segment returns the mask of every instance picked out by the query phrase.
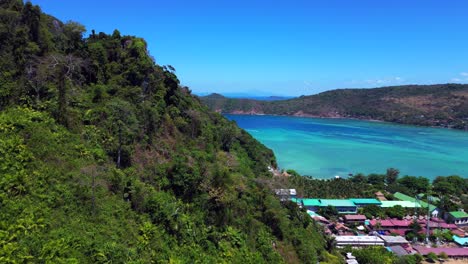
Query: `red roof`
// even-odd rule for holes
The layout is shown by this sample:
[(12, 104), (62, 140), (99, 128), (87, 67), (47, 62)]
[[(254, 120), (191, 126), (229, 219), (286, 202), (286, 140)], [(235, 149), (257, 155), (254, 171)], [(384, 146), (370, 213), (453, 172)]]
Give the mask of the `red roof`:
[(432, 252), (438, 255), (443, 252), (444, 252), (450, 257), (468, 257), (468, 248), (428, 248), (421, 246), (415, 246), (414, 248), (422, 255), (426, 255)]
[(405, 235), (408, 230), (409, 229), (393, 229), (389, 230), (389, 233), (392, 234), (397, 234), (401, 236), (405, 236)]
[(452, 230), (451, 232), (456, 235), (460, 237), (465, 237), (465, 233), (464, 231), (459, 229), (454, 229), (456, 230)]
[(393, 223), (389, 220), (378, 220), (372, 219), (374, 220), (370, 220), (370, 225), (372, 226), (376, 226), (378, 222), (379, 224), (380, 222), (380, 226), (383, 227), (394, 227)]
[(365, 215), (346, 215), (344, 216), (345, 220), (354, 221), (365, 221), (367, 219)]
[[(435, 228), (452, 229), (457, 229), (457, 226), (455, 224), (439, 223), (433, 222), (429, 222), (429, 228)], [(424, 226), (426, 226), (426, 224), (421, 225)]]
[(411, 221), (394, 219), (384, 220), (376, 220), (374, 219), (370, 221), (370, 225), (372, 226), (376, 226), (379, 221), (382, 228), (383, 227), (390, 227), (388, 228), (395, 227), (407, 227), (413, 222)]
[(408, 227), (412, 222), (413, 221), (403, 220), (392, 219), (391, 221), (395, 226), (402, 227)]

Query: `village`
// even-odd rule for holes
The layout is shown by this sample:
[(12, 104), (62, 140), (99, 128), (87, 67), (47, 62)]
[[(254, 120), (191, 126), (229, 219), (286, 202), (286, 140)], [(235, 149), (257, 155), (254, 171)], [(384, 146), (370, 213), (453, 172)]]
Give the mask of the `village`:
[[(326, 234), (334, 238), (336, 248), (359, 248), (371, 246), (381, 246), (399, 256), (418, 254), (429, 260), (439, 260), (464, 261), (468, 260), (468, 213), (461, 211), (443, 212), (433, 204), (423, 201), (417, 197), (412, 197), (398, 192), (393, 194), (394, 200), (388, 200), (382, 192), (376, 192), (375, 197), (369, 198), (330, 199), (312, 198), (299, 198), (295, 189), (275, 189), (276, 194), (284, 201), (289, 200), (306, 210), (310, 217), (322, 226)], [(358, 263), (356, 259), (351, 253), (346, 253), (346, 260), (348, 264), (354, 264)], [(383, 216), (382, 210), (388, 210), (393, 217)]]

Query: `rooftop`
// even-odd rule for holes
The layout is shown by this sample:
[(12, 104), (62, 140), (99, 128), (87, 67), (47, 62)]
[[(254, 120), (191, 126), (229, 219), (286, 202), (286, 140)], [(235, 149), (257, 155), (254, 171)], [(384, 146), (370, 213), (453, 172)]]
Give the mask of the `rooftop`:
[(292, 198), (291, 200), (294, 202), (301, 203), (305, 206), (321, 206), (319, 199), (312, 199), (306, 198), (302, 199)]
[(468, 248), (429, 248), (422, 246), (415, 246), (414, 249), (420, 253), (422, 255), (426, 255), (432, 252), (438, 255), (443, 252), (444, 252), (450, 257), (468, 257)]
[(459, 244), (459, 245), (464, 247), (468, 247), (468, 238), (466, 237), (464, 238), (454, 235), (453, 238), (455, 242), (455, 243)]
[(412, 197), (409, 196), (399, 192), (396, 192), (394, 195), (394, 197), (400, 200), (405, 201), (409, 201), (414, 203), (415, 202), (419, 203), (421, 206), (426, 208), (429, 206), (430, 211), (432, 211), (436, 209), (436, 206), (432, 205), (420, 200), (416, 200), (416, 198)]
[(386, 243), (390, 243), (395, 244), (395, 243), (402, 244), (408, 244), (409, 242), (402, 236), (389, 236), (381, 235), (380, 238), (382, 238)]
[(383, 240), (380, 238), (376, 236), (336, 236), (335, 239), (337, 243), (357, 243), (355, 244), (364, 243), (383, 243)]
[(345, 215), (344, 218), (345, 220), (354, 221), (363, 221), (367, 219), (365, 215)]
[(408, 227), (412, 222), (412, 221), (393, 219), (388, 219), (378, 220), (374, 219), (370, 221), (370, 225), (372, 226), (376, 226), (379, 222), (381, 227), (394, 227), (392, 228), (399, 227)]
[(380, 205), (381, 203), (382, 202), (376, 199), (370, 198), (353, 198), (349, 200), (356, 204), (371, 204)]
[(399, 246), (392, 246), (388, 248), (390, 249), (390, 250), (397, 255), (400, 256), (408, 255), (408, 253), (403, 247)]
[(468, 217), (468, 213), (461, 211), (452, 211), (454, 212), (450, 212), (450, 215), (454, 217), (455, 218), (466, 218)]
[(321, 206), (327, 206), (344, 207), (354, 207), (356, 206), (352, 201), (343, 199), (319, 199), (320, 203), (321, 201)]
[(421, 205), (417, 203), (409, 201), (381, 201), (381, 207), (393, 207), (398, 205), (403, 207), (406, 208), (417, 208), (421, 207)]

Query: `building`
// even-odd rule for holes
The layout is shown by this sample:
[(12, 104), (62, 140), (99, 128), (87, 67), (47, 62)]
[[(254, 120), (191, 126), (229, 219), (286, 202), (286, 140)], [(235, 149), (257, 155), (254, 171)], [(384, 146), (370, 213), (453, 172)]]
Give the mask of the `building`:
[[(374, 230), (386, 230), (388, 231), (393, 230), (391, 231), (398, 230), (408, 230), (410, 225), (411, 225), (412, 221), (404, 220), (393, 219), (389, 219), (379, 220), (374, 219), (369, 221), (369, 226)], [(394, 233), (396, 232), (391, 232)]]
[(394, 193), (394, 197), (398, 199), (398, 200), (411, 202), (419, 204), (422, 208), (428, 208), (429, 206), (429, 210), (433, 218), (434, 217), (438, 217), (438, 214), (439, 212), (436, 206), (433, 205), (420, 200), (410, 196), (404, 194), (399, 192)]
[(393, 207), (398, 205), (404, 208), (421, 208), (421, 205), (418, 203), (407, 201), (381, 201), (381, 207), (384, 208)]
[(468, 226), (468, 213), (467, 213), (463, 211), (452, 211), (454, 212), (449, 212), (448, 217), (448, 221), (451, 223), (453, 223), (459, 227)]
[(388, 199), (386, 199), (384, 194), (381, 192), (379, 191), (375, 193), (376, 198), (381, 201), (385, 201)]
[(379, 236), (384, 242), (386, 247), (387, 246), (402, 246), (407, 245), (410, 243), (402, 236), (391, 236), (381, 235)]
[(462, 247), (468, 247), (468, 238), (464, 237), (460, 237), (456, 235), (455, 235), (452, 237), (455, 243)]
[(336, 236), (335, 239), (337, 247), (351, 246), (353, 247), (374, 246), (384, 246), (384, 241), (380, 238), (376, 236)]
[(317, 212), (319, 207), (321, 206), (321, 202), (320, 204), (319, 199), (303, 198), (292, 198), (291, 200), (294, 202), (310, 211)]
[(407, 255), (408, 255), (408, 253), (402, 246), (398, 246), (399, 245), (395, 246), (392, 246), (388, 247), (393, 253), (400, 257)]
[(320, 207), (324, 207), (331, 206), (335, 207), (339, 213), (344, 214), (356, 214), (357, 212), (357, 207), (353, 202), (349, 200), (339, 199), (319, 199), (320, 204), (321, 203)]
[(357, 207), (354, 203), (349, 200), (345, 199), (319, 199), (303, 198), (305, 199), (299, 198), (293, 198), (291, 200), (306, 208), (308, 210), (316, 212), (320, 209), (328, 206), (332, 206), (336, 208), (338, 212), (343, 214), (345, 213), (349, 214), (353, 214), (357, 213)]
[(353, 198), (348, 200), (352, 201), (358, 208), (371, 205), (381, 206), (382, 202), (376, 199), (366, 198)]
[(449, 258), (456, 259), (468, 259), (468, 248), (428, 248), (424, 246), (415, 246), (414, 249), (420, 254), (424, 256), (426, 256), (431, 252), (436, 254), (437, 255), (441, 254), (443, 251)]
[(276, 195), (279, 196), (281, 201), (290, 200), (288, 199), (296, 198), (297, 196), (297, 194), (296, 189), (276, 189), (274, 190)]
[(364, 224), (364, 223), (367, 219), (365, 215), (345, 215), (344, 217), (344, 221), (348, 224)]

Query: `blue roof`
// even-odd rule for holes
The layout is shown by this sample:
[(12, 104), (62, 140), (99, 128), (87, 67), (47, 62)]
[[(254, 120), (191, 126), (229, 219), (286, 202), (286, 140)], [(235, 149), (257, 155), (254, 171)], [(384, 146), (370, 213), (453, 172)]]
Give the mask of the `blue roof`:
[(319, 199), (320, 203), (321, 201), (321, 206), (327, 206), (344, 207), (353, 207), (357, 206), (351, 201), (346, 199)]
[(462, 246), (467, 247), (468, 247), (468, 237), (461, 238), (461, 237), (454, 235), (453, 238), (456, 243)]
[(350, 200), (356, 204), (360, 204), (375, 205), (380, 205), (382, 204), (379, 200), (370, 198), (351, 198), (353, 199), (348, 199)]

